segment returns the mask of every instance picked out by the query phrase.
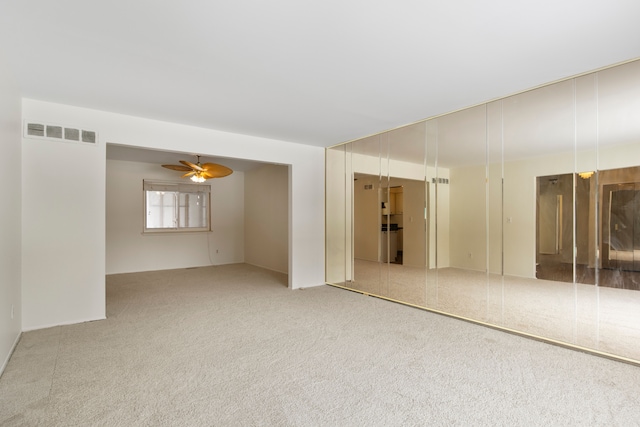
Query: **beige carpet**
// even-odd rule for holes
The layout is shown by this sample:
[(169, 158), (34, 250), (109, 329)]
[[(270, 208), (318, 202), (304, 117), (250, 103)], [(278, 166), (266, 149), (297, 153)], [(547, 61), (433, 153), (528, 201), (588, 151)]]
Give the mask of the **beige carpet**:
[(631, 426), (640, 423), (640, 368), (524, 338), (360, 294), (326, 286), (295, 291), (287, 290), (284, 276), (244, 264), (192, 269), (108, 276), (107, 281), (108, 320), (25, 333), (0, 380), (0, 423), (4, 426), (272, 426), (541, 425), (584, 425)]
[(493, 325), (633, 360), (640, 361), (640, 292), (634, 290), (534, 279), (494, 275), (481, 272), (450, 268), (434, 270), (355, 260), (355, 281), (341, 284), (349, 288)]

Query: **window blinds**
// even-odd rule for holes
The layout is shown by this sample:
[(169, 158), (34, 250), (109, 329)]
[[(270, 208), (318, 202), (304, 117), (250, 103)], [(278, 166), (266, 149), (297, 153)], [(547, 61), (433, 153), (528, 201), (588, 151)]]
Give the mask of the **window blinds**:
[(143, 180), (143, 191), (159, 191), (170, 192), (193, 193), (210, 193), (210, 185), (202, 184), (191, 184), (175, 183), (167, 182), (151, 181)]

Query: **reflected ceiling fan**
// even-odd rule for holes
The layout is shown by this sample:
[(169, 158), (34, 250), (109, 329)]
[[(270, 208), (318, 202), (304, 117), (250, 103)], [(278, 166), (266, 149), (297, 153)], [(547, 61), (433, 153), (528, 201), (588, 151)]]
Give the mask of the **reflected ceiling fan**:
[(229, 175), (233, 172), (230, 168), (219, 164), (211, 163), (200, 164), (200, 156), (197, 156), (197, 163), (193, 163), (183, 160), (178, 161), (183, 165), (162, 165), (162, 167), (182, 172), (187, 172), (181, 177), (185, 178), (189, 176), (192, 181), (201, 183), (208, 179), (225, 177)]

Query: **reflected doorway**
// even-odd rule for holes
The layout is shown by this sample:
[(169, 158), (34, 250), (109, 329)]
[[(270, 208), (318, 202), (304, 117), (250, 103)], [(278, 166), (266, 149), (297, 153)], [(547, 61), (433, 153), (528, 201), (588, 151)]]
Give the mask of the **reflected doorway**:
[(536, 230), (536, 275), (538, 279), (589, 284), (610, 287), (640, 290), (640, 166), (602, 171), (537, 177)]
[(380, 188), (379, 195), (381, 202), (381, 238), (380, 243), (381, 261), (384, 263), (389, 263), (402, 265), (403, 255), (404, 207), (404, 192), (402, 186), (394, 186), (392, 187)]
[(627, 183), (623, 184), (603, 185), (604, 206), (603, 215), (603, 268), (631, 271), (640, 271), (640, 192), (639, 183)]
[(395, 178), (385, 179), (381, 184), (379, 176), (357, 173), (354, 175), (353, 202), (354, 228), (353, 244), (355, 259), (423, 268), (427, 266), (428, 256), (427, 212), (428, 188), (424, 181)]
[(572, 206), (573, 196), (573, 174), (561, 174), (557, 175), (537, 177), (537, 210), (536, 214), (537, 220), (536, 229), (536, 277), (542, 279), (572, 282), (574, 274), (573, 265), (573, 210)]

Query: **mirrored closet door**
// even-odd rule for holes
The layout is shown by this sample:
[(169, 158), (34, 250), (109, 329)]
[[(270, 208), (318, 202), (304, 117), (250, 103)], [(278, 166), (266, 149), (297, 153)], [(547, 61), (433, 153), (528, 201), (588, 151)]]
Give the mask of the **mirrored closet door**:
[(640, 276), (640, 62), (634, 61), (549, 85), (326, 149), (326, 281), (330, 284), (618, 358), (640, 361)]

